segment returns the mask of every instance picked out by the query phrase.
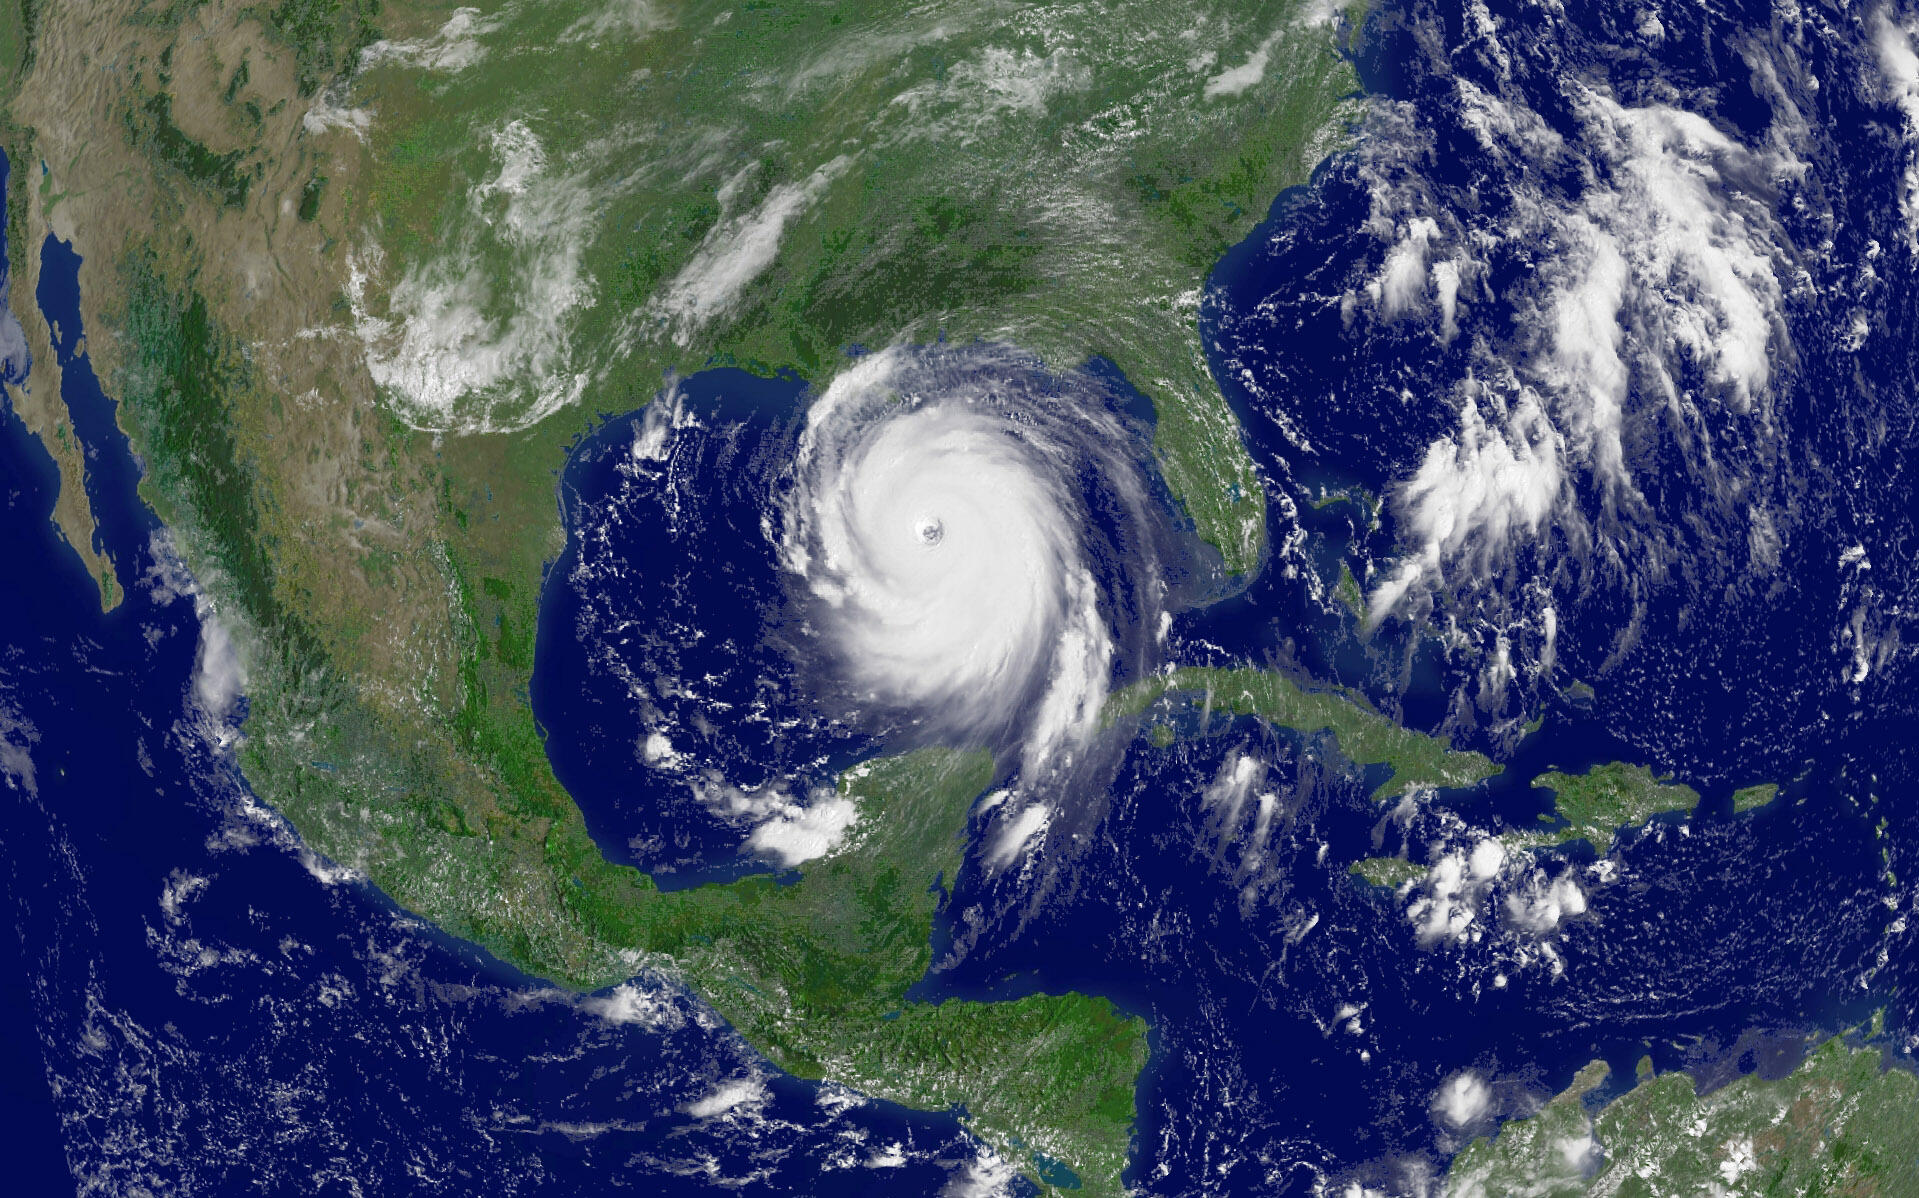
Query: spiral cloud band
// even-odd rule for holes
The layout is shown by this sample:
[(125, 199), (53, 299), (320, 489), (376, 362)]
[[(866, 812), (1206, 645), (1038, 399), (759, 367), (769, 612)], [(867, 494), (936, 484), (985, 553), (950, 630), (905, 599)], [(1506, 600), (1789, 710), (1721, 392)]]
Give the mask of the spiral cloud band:
[(896, 719), (926, 738), (1016, 748), (1022, 774), (1030, 783), (1067, 767), (1095, 730), (1116, 666), (1148, 648), (1161, 585), (1146, 528), (1151, 510), (1136, 447), (1142, 440), (1082, 376), (1057, 376), (1009, 350), (893, 349), (866, 357), (835, 379), (809, 412), (784, 509), (783, 559), (814, 605), (809, 622), (850, 702), (874, 715)]

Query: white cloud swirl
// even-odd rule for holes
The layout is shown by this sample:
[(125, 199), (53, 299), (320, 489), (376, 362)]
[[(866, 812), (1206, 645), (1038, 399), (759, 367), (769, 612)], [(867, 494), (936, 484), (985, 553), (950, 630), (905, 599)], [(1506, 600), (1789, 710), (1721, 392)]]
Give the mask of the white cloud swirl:
[(1123, 447), (1134, 442), (1101, 398), (1075, 394), (1062, 381), (1008, 350), (890, 350), (867, 357), (836, 378), (810, 411), (786, 505), (783, 556), (816, 607), (812, 620), (852, 701), (877, 712), (901, 714), (927, 738), (1016, 748), (1028, 783), (1069, 765), (1091, 738), (1118, 661), (1131, 655), (1142, 600), (1131, 592), (1120, 600), (1129, 616), (1118, 631), (1105, 607), (1113, 585), (1145, 595), (1143, 602), (1157, 612), (1157, 575), (1150, 556), (1115, 565), (1114, 544), (1101, 538), (1086, 489), (1089, 479), (1109, 499), (1118, 500), (1122, 524), (1144, 522), (1149, 507), (1137, 461)]

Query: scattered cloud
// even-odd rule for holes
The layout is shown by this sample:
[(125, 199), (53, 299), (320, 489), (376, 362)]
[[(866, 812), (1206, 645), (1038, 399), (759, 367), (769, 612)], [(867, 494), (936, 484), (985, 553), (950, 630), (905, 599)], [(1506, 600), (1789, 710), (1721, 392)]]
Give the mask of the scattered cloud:
[(1034, 843), (1043, 836), (1051, 821), (1051, 811), (1047, 804), (1036, 802), (1026, 807), (1004, 824), (987, 859), (987, 864), (994, 869), (1001, 869), (1015, 861)]
[(597, 43), (616, 36), (636, 40), (653, 33), (672, 28), (673, 20), (655, 0), (612, 0), (597, 11), (581, 17), (560, 34), (558, 40), (562, 44)]
[(371, 127), (374, 114), (371, 109), (352, 107), (346, 103), (343, 91), (337, 88), (330, 88), (320, 92), (302, 119), (303, 130), (309, 135), (319, 135), (333, 129), (344, 129), (363, 141)]
[(685, 1019), (681, 1006), (670, 992), (663, 989), (643, 989), (633, 981), (615, 987), (611, 992), (602, 996), (590, 996), (582, 1001), (582, 1008), (611, 1023), (639, 1025), (649, 1030), (666, 1030), (683, 1026)]
[(1799, 169), (1784, 149), (1747, 147), (1696, 114), (1664, 105), (1625, 106), (1601, 90), (1579, 85), (1567, 99), (1577, 121), (1576, 139), (1561, 137), (1529, 110), (1462, 84), (1460, 112), (1494, 163), (1561, 163), (1582, 168), (1589, 183), (1571, 200), (1545, 189), (1542, 170), (1511, 167), (1513, 196), (1498, 227), (1469, 227), (1437, 197), (1430, 179), (1404, 168), (1407, 156), (1374, 162), (1372, 230), (1390, 245), (1377, 272), (1347, 304), (1369, 305), (1387, 319), (1436, 310), (1442, 340), (1456, 336), (1459, 311), (1483, 276), (1485, 255), (1499, 245), (1543, 246), (1530, 287), (1517, 291), (1509, 345), (1496, 336), (1474, 350), (1478, 366), (1454, 391), (1458, 427), (1432, 443), (1416, 472), (1392, 495), (1408, 549), (1368, 601), (1373, 620), (1382, 619), (1413, 591), (1446, 584), (1448, 567), (1478, 577), (1558, 517), (1574, 537), (1585, 519), (1572, 505), (1571, 480), (1591, 476), (1611, 507), (1642, 502), (1625, 450), (1627, 422), (1635, 403), (1691, 404), (1681, 372), (1698, 371), (1730, 410), (1745, 414), (1766, 403), (1776, 355), (1785, 343), (1778, 265), (1783, 253), (1763, 182)]
[(1030, 50), (988, 47), (978, 57), (957, 63), (938, 81), (922, 83), (898, 95), (892, 103), (906, 111), (911, 122), (907, 136), (933, 137), (966, 146), (989, 134), (1007, 119), (1042, 116), (1056, 97), (1085, 90), (1092, 82), (1091, 72), (1062, 49), (1043, 55)]
[(989, 1147), (982, 1145), (978, 1156), (965, 1164), (951, 1177), (942, 1191), (942, 1198), (1009, 1198), (1013, 1193), (1017, 1172), (1011, 1163)]
[(774, 263), (787, 225), (811, 205), (850, 164), (853, 159), (843, 154), (820, 166), (804, 180), (776, 185), (752, 211), (721, 220), (661, 294), (650, 305), (653, 317), (665, 324), (678, 344), (686, 345), (700, 328), (733, 308), (747, 287)]
[(840, 846), (860, 816), (856, 806), (847, 796), (829, 794), (816, 797), (809, 806), (789, 805), (756, 828), (745, 844), (749, 851), (772, 859), (789, 868), (830, 854)]
[[(1888, 10), (1882, 9), (1873, 19), (1874, 45), (1890, 98), (1903, 115), (1908, 144), (1919, 143), (1919, 52), (1915, 52), (1913, 29), (1893, 20)], [(1909, 150), (1906, 170), (1903, 179), (1905, 187), (1901, 202), (1907, 223), (1908, 249), (1919, 253), (1919, 160)]]
[(1281, 35), (1281, 31), (1276, 31), (1259, 44), (1244, 62), (1237, 66), (1226, 69), (1209, 78), (1204, 87), (1204, 97), (1208, 100), (1242, 94), (1258, 84), (1266, 73), (1274, 49)]
[(1483, 1078), (1471, 1071), (1463, 1071), (1448, 1079), (1435, 1093), (1432, 1104), (1435, 1114), (1454, 1129), (1465, 1128), (1482, 1120), (1490, 1113), (1492, 1102), (1492, 1091)]
[(227, 628), (209, 603), (200, 599), (201, 635), (193, 684), (195, 698), (206, 713), (217, 718), (229, 713), (245, 689), (247, 674), (239, 653)]
[(706, 1094), (683, 1108), (685, 1113), (697, 1119), (709, 1119), (740, 1113), (755, 1113), (769, 1101), (770, 1094), (763, 1079), (755, 1076), (721, 1083)]
[(486, 51), (480, 39), (498, 26), (498, 18), (483, 16), (477, 8), (465, 7), (455, 10), (439, 30), (429, 37), (396, 42), (384, 39), (374, 42), (362, 51), (358, 68), (364, 71), (389, 62), (416, 69), (444, 73), (455, 73), (475, 64), (485, 56)]
[(35, 768), (30, 749), (40, 739), (37, 729), (11, 706), (4, 691), (0, 691), (0, 777), (4, 777), (9, 787), (25, 791), (29, 795), (37, 794)]
[(1565, 920), (1586, 913), (1587, 897), (1570, 873), (1550, 878), (1543, 873), (1537, 872), (1507, 894), (1505, 903), (1508, 916), (1515, 925), (1536, 935), (1544, 935), (1556, 931)]
[(368, 370), (409, 426), (429, 431), (496, 432), (528, 427), (579, 398), (589, 376), (572, 362), (571, 328), (576, 313), (592, 302), (592, 281), (581, 262), (594, 228), (594, 203), (585, 175), (554, 172), (542, 143), (525, 121), (514, 120), (487, 135), (498, 171), (470, 189), (464, 217), (448, 229), (448, 251), (407, 266), (381, 299), (377, 293), (385, 262), (376, 246), (351, 256), (348, 288), (356, 332), (365, 347)]

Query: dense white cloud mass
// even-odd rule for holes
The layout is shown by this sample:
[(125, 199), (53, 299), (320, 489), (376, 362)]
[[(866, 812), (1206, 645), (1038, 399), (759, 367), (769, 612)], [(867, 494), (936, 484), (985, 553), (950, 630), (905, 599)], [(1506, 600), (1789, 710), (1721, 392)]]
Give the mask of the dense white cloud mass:
[(790, 867), (827, 855), (838, 848), (859, 818), (857, 807), (850, 798), (838, 795), (821, 795), (808, 806), (789, 805), (757, 827), (747, 841), (747, 849)]
[[(856, 701), (910, 714), (925, 729), (962, 742), (1017, 743), (1029, 778), (1068, 759), (1096, 728), (1118, 650), (1104, 615), (1077, 473), (1104, 417), (1090, 406), (1048, 403), (1028, 393), (1032, 366), (995, 351), (921, 354), (892, 350), (868, 357), (836, 378), (812, 409), (799, 453), (797, 482), (786, 506), (784, 561), (818, 603), (819, 625)], [(1145, 502), (1132, 462), (1116, 454), (1100, 462), (1108, 482), (1131, 503)]]
[(1440, 1087), (1433, 1100), (1434, 1110), (1441, 1120), (1455, 1128), (1462, 1128), (1483, 1119), (1490, 1111), (1492, 1103), (1491, 1091), (1484, 1079), (1469, 1070), (1455, 1075)]

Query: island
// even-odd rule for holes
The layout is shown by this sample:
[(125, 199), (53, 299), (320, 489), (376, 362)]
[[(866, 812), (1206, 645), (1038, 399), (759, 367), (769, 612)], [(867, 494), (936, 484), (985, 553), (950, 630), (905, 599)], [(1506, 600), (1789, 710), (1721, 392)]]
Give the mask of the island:
[(1455, 788), (1471, 786), (1500, 772), (1501, 767), (1478, 752), (1454, 750), (1446, 740), (1406, 728), (1379, 712), (1358, 692), (1347, 688), (1309, 688), (1279, 672), (1254, 668), (1180, 667), (1129, 686), (1109, 699), (1105, 714), (1108, 721), (1144, 713), (1162, 699), (1173, 699), (1209, 712), (1249, 715), (1304, 734), (1329, 733), (1342, 754), (1356, 765), (1386, 765), (1390, 775), (1372, 791), (1376, 799), (1394, 798), (1415, 788)]
[(1408, 883), (1418, 881), (1426, 877), (1429, 872), (1428, 868), (1401, 857), (1364, 858), (1348, 866), (1348, 873), (1363, 880), (1372, 886), (1395, 890)]
[[(1701, 796), (1692, 788), (1656, 778), (1648, 767), (1618, 762), (1596, 766), (1582, 774), (1546, 773), (1534, 779), (1534, 786), (1554, 793), (1557, 819), (1564, 823), (1554, 828), (1509, 833), (1501, 838), (1512, 849), (1527, 849), (1587, 840), (1601, 858), (1609, 854), (1617, 831), (1642, 825), (1658, 814), (1695, 810)], [(1553, 822), (1554, 815), (1541, 815), (1542, 822)]]
[(1766, 783), (1746, 787), (1736, 790), (1731, 797), (1734, 814), (1742, 814), (1770, 804), (1779, 794), (1780, 786), (1772, 783)]

